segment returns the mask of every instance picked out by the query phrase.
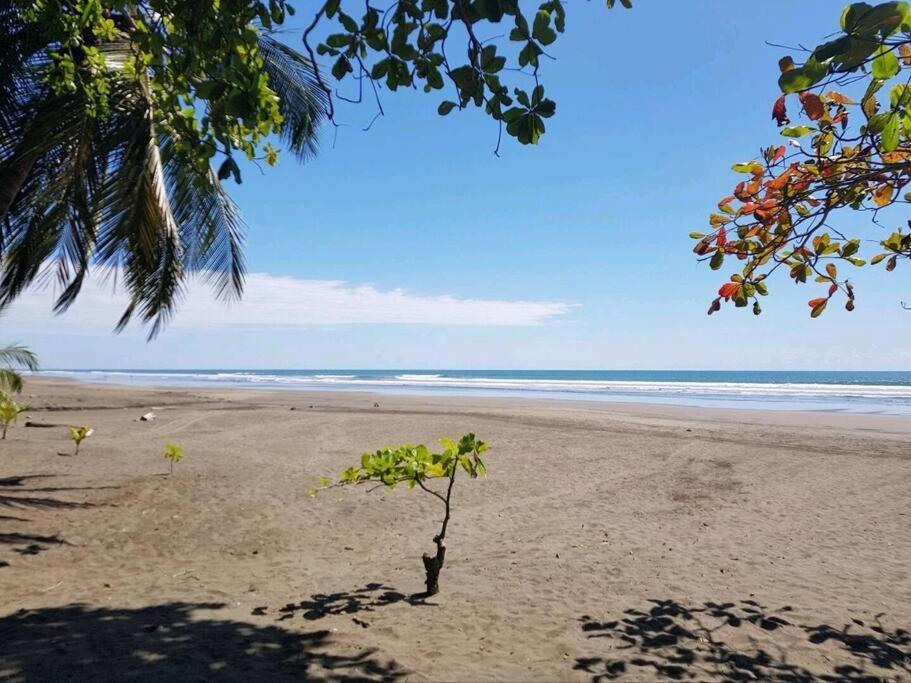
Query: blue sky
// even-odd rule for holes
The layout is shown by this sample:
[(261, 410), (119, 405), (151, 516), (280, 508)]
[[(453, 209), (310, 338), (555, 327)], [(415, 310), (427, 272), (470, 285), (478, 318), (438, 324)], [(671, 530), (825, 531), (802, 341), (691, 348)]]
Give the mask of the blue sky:
[[(556, 43), (542, 78), (559, 107), (540, 145), (527, 148), (507, 139), (495, 158), (496, 126), (475, 110), (437, 117), (438, 94), (383, 93), (385, 117), (363, 133), (375, 110), (371, 104), (341, 106), (336, 140), (327, 129), (319, 157), (300, 167), (288, 156), (264, 175), (249, 167), (242, 186), (231, 189), (250, 225), (247, 256), (254, 278), (247, 303), (227, 309), (196, 288), (170, 328), (149, 344), (139, 328), (117, 336), (109, 333), (121, 309), (100, 292), (91, 292), (62, 319), (51, 316), (49, 292), (34, 292), (1, 319), (2, 339), (18, 339), (36, 348), (46, 367), (163, 368), (313, 368), (317, 367), (528, 368), (909, 369), (911, 313), (901, 313), (898, 300), (911, 297), (910, 270), (900, 267), (891, 275), (874, 268), (857, 271), (858, 308), (851, 314), (836, 306), (812, 321), (805, 303), (817, 290), (777, 279), (759, 317), (730, 307), (709, 319), (704, 310), (729, 271), (713, 272), (693, 259), (688, 232), (704, 229), (709, 212), (737, 181), (729, 166), (779, 138), (769, 112), (776, 95), (777, 60), (784, 52), (763, 42), (814, 44), (836, 28), (842, 2), (765, 0), (760, 6), (716, 1), (639, 1), (632, 11), (606, 10), (602, 1), (569, 3), (566, 34)], [(863, 215), (846, 225), (870, 235)], [(285, 39), (295, 45), (300, 32), (289, 32)]]

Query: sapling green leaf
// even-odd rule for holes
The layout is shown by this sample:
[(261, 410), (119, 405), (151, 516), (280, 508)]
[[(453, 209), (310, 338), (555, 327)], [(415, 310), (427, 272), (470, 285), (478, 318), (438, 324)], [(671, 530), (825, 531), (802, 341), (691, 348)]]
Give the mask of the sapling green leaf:
[(169, 460), (170, 468), (170, 474), (173, 474), (174, 465), (182, 459), (183, 453), (182, 448), (174, 444), (169, 443), (164, 445), (164, 457)]
[[(480, 455), (488, 450), (488, 444), (476, 438), (472, 432), (461, 438), (457, 443), (445, 438), (438, 440), (444, 450), (439, 453), (432, 453), (426, 446), (406, 444), (397, 448), (387, 447), (361, 456), (360, 463), (343, 471), (334, 483), (323, 477), (320, 488), (309, 489), (310, 495), (315, 495), (321, 490), (350, 485), (364, 484), (370, 482), (392, 489), (404, 482), (410, 488), (417, 487), (440, 500), (445, 509), (440, 531), (433, 539), (436, 546), (435, 556), (423, 555), (426, 589), (424, 596), (431, 596), (439, 592), (438, 577), (444, 561), (445, 551), (444, 539), (451, 514), (451, 503), (453, 488), (457, 472), (461, 469), (471, 478), (486, 477), (486, 469)], [(446, 480), (445, 492), (438, 491), (427, 483), (434, 479)]]
[(10, 424), (14, 423), (21, 413), (28, 409), (28, 406), (19, 405), (11, 399), (6, 398), (0, 401), (0, 425), (2, 425), (2, 435), (0, 439), (5, 440), (7, 435), (7, 431)]
[(80, 427), (70, 427), (69, 429), (71, 437), (75, 444), (75, 450), (74, 455), (78, 455), (81, 442), (93, 433), (93, 430), (87, 425), (83, 425)]

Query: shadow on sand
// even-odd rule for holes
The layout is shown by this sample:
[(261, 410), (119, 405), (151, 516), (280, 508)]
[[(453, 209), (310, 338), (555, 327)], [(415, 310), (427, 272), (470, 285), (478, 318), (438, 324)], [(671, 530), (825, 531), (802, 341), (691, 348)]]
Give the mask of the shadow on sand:
[(37, 496), (29, 494), (40, 493), (44, 494), (64, 492), (83, 491), (95, 489), (112, 489), (117, 487), (63, 487), (31, 486), (32, 480), (49, 478), (55, 476), (47, 474), (34, 474), (28, 475), (11, 476), (0, 478), (0, 508), (20, 509), (53, 509), (84, 508), (93, 507), (92, 503), (68, 501), (44, 495)]
[(196, 611), (222, 609), (224, 604), (170, 603), (137, 609), (95, 608), (80, 604), (33, 610), (23, 610), (0, 619), (0, 679), (15, 681), (75, 680), (82, 681), (118, 681), (122, 680), (181, 681), (219, 680), (224, 681), (268, 680), (273, 681), (395, 681), (406, 674), (394, 661), (380, 661), (372, 649), (335, 648), (328, 630), (298, 633), (273, 626), (265, 627), (207, 616), (193, 617)]
[[(55, 476), (47, 474), (30, 474), (0, 478), (0, 511), (13, 510), (17, 511), (28, 510), (36, 511), (95, 507), (93, 503), (63, 500), (46, 494), (117, 488), (108, 486), (100, 487), (36, 486), (40, 481)], [(56, 536), (40, 535), (29, 533), (16, 532), (14, 533), (0, 533), (0, 545), (11, 545), (13, 552), (23, 555), (36, 555), (55, 546), (68, 545), (67, 541)], [(0, 521), (29, 522), (30, 519), (18, 515), (0, 514)], [(0, 566), (9, 566), (9, 562), (1, 561)]]
[[(758, 680), (797, 683), (824, 681), (843, 683), (873, 682), (902, 679), (911, 672), (911, 634), (903, 629), (888, 630), (880, 622), (880, 615), (870, 624), (857, 619), (840, 628), (795, 623), (790, 606), (771, 611), (751, 599), (737, 603), (707, 603), (689, 607), (672, 600), (651, 600), (648, 610), (628, 609), (620, 620), (600, 622), (587, 615), (580, 619), (583, 631), (592, 639), (603, 639), (610, 656), (577, 658), (574, 668), (591, 674), (592, 683), (600, 683), (633, 674), (661, 680), (716, 680), (734, 682)], [(838, 643), (838, 664), (829, 657), (823, 657), (829, 666), (812, 670), (789, 661), (784, 648), (773, 654), (763, 648), (754, 636), (781, 629), (795, 630), (788, 637), (810, 648), (830, 640)], [(768, 639), (762, 639), (768, 649)]]
[[(352, 591), (311, 595), (309, 599), (294, 603), (290, 603), (281, 608), (279, 620), (291, 619), (298, 612), (302, 613), (303, 618), (309, 620), (317, 620), (327, 616), (338, 615), (351, 615), (363, 612), (370, 612), (389, 605), (405, 602), (414, 606), (433, 606), (437, 604), (425, 602), (426, 594), (422, 593), (407, 595), (381, 583), (373, 582)], [(260, 614), (264, 612), (254, 610), (254, 614)]]

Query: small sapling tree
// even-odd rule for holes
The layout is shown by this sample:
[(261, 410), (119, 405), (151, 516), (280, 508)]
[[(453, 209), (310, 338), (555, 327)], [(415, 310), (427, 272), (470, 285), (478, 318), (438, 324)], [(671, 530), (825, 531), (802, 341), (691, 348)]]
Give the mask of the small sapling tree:
[(164, 445), (164, 456), (169, 462), (170, 466), (170, 470), (169, 474), (173, 474), (174, 465), (182, 459), (183, 452), (181, 448), (174, 444), (169, 443)]
[(7, 435), (7, 431), (10, 424), (14, 423), (21, 413), (28, 409), (27, 406), (23, 406), (18, 404), (9, 398), (0, 401), (0, 425), (2, 425), (2, 435), (0, 439), (5, 440)]
[(71, 437), (75, 444), (75, 450), (74, 455), (78, 455), (81, 442), (86, 438), (92, 434), (93, 430), (86, 425), (79, 427), (69, 427)]
[[(489, 447), (471, 433), (462, 437), (457, 443), (445, 438), (439, 440), (444, 450), (440, 453), (433, 453), (424, 445), (406, 445), (395, 449), (387, 448), (362, 455), (360, 466), (353, 466), (342, 472), (336, 483), (324, 478), (322, 489), (311, 489), (311, 495), (328, 488), (374, 482), (392, 489), (402, 482), (410, 488), (417, 487), (440, 500), (444, 506), (444, 514), (440, 531), (433, 539), (436, 549), (435, 555), (423, 554), (423, 561), (426, 577), (426, 597), (439, 593), (438, 578), (446, 556), (444, 541), (451, 514), (451, 503), (454, 484), (458, 470), (463, 469), (472, 479), (486, 475), (486, 469), (480, 457)], [(445, 480), (445, 492), (438, 491), (427, 484), (432, 478)]]

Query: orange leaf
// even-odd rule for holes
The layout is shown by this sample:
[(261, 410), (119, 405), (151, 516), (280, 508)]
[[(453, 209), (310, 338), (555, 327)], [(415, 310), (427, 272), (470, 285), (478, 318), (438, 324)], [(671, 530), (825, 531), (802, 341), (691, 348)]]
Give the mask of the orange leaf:
[(903, 64), (906, 66), (911, 66), (911, 48), (907, 43), (903, 43), (899, 45), (899, 52), (901, 56)]
[(744, 204), (741, 208), (741, 214), (749, 214), (754, 212), (758, 207), (757, 203), (749, 202)]
[(826, 266), (826, 272), (830, 277), (835, 278), (837, 274), (837, 270), (835, 264), (829, 262)]
[(891, 186), (887, 184), (883, 184), (876, 188), (873, 193), (873, 199), (875, 204), (879, 207), (885, 206), (887, 204), (891, 201), (893, 192)]
[(826, 94), (826, 98), (831, 102), (834, 102), (840, 104), (854, 104), (855, 102), (849, 98), (842, 94), (834, 90), (830, 91)]
[(828, 301), (827, 297), (821, 297), (812, 299), (807, 302), (809, 307), (814, 308)]
[(782, 189), (788, 182), (793, 172), (793, 168), (789, 168), (774, 179), (766, 183), (766, 187), (770, 190), (774, 190), (776, 191)]

